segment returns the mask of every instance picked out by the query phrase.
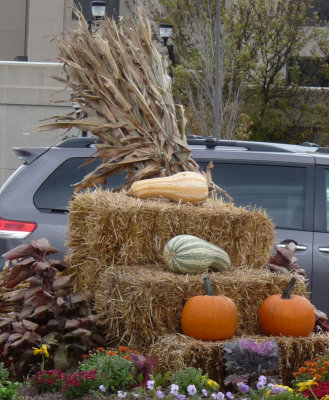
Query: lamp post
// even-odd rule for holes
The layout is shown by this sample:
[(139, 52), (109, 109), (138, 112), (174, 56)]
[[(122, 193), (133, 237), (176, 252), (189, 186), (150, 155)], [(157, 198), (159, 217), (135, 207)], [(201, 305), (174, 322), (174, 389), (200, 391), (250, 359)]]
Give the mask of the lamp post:
[(160, 36), (163, 40), (164, 46), (166, 46), (168, 51), (169, 58), (171, 61), (173, 66), (175, 67), (176, 65), (174, 53), (174, 48), (173, 44), (168, 44), (168, 40), (171, 36), (173, 31), (173, 25), (168, 23), (160, 23)]
[[(81, 109), (79, 103), (74, 101), (73, 103), (72, 101), (72, 107), (74, 108), (76, 116), (76, 119), (81, 119), (86, 118), (86, 116)], [(81, 136), (83, 137), (87, 137), (88, 135), (88, 131), (81, 131)]]
[(95, 23), (96, 26), (99, 26), (99, 21), (105, 16), (106, 6), (106, 2), (101, 0), (94, 0), (90, 2), (91, 6), (91, 9), (93, 18), (96, 22)]

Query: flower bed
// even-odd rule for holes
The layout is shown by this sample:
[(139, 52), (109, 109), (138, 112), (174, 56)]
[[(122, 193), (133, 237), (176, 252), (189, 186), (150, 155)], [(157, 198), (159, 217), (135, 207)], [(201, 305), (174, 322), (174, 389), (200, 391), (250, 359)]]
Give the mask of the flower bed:
[(76, 399), (89, 400), (103, 399), (188, 400), (293, 400), (329, 400), (329, 352), (322, 353), (307, 361), (294, 372), (294, 377), (288, 385), (283, 385), (276, 373), (279, 366), (279, 347), (274, 339), (258, 344), (250, 340), (242, 340), (226, 345), (224, 354), (227, 378), (222, 384), (212, 380), (199, 368), (185, 367), (172, 374), (168, 372), (162, 375), (156, 371), (157, 357), (140, 354), (125, 347), (119, 347), (116, 351), (100, 348), (90, 352), (83, 357), (76, 372), (64, 373), (59, 370), (43, 370), (33, 375), (18, 388), (18, 384), (8, 380), (8, 371), (0, 364), (0, 398), (4, 400), (72, 400)]

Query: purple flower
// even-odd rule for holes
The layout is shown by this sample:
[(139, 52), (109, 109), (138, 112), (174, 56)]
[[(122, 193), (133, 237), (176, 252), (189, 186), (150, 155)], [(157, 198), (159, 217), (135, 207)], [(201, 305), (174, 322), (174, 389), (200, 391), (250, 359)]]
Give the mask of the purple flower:
[(250, 391), (250, 387), (246, 384), (242, 382), (238, 382), (237, 385), (239, 389), (242, 393), (248, 393)]
[(261, 390), (264, 389), (264, 385), (265, 387), (264, 383), (258, 381), (256, 385), (257, 389), (257, 390)]
[(148, 380), (147, 383), (147, 389), (152, 390), (154, 389), (154, 380), (152, 381), (153, 380)]
[(178, 394), (177, 396), (177, 400), (186, 400), (186, 396), (183, 394)]
[(206, 389), (202, 389), (201, 392), (204, 397), (207, 397), (208, 395), (207, 390)]
[(242, 339), (238, 341), (240, 350), (242, 351), (244, 350), (248, 350), (256, 352), (257, 350), (257, 344), (253, 341), (249, 339)]
[(239, 347), (241, 351), (246, 350), (251, 351), (249, 352), (257, 353), (260, 355), (270, 355), (273, 351), (278, 349), (277, 344), (276, 342), (272, 340), (259, 343), (255, 343), (255, 342), (249, 339), (242, 339), (238, 341)]
[(285, 392), (286, 390), (287, 389), (277, 386), (274, 385), (271, 390), (270, 394), (273, 395), (271, 394), (276, 394), (280, 392)]
[(106, 391), (106, 389), (104, 385), (100, 385), (99, 388), (99, 390), (103, 392), (104, 394)]
[(188, 386), (187, 389), (188, 394), (192, 396), (196, 394), (197, 393), (197, 389), (196, 389), (195, 385), (192, 384)]
[(172, 384), (170, 387), (170, 393), (171, 395), (175, 395), (177, 396), (178, 394), (179, 386), (175, 384)]
[(164, 394), (161, 390), (157, 390), (156, 394), (158, 399), (162, 399), (164, 396)]
[(230, 392), (228, 392), (227, 391), (226, 396), (229, 400), (233, 400), (234, 399), (234, 395)]
[(221, 392), (219, 392), (214, 396), (216, 396), (215, 399), (218, 400), (223, 400), (225, 399), (225, 395)]
[(267, 381), (267, 377), (262, 375), (260, 377), (259, 375), (258, 382), (259, 382), (265, 385)]
[(275, 349), (277, 349), (277, 346), (276, 342), (272, 340), (273, 341), (268, 341), (262, 342), (258, 344), (258, 351), (260, 355), (268, 355)]

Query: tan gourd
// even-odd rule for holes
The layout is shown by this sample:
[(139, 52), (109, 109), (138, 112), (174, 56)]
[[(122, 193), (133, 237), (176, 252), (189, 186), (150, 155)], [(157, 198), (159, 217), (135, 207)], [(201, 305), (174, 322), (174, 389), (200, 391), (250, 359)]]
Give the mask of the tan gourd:
[(133, 183), (130, 189), (130, 194), (135, 197), (144, 198), (161, 197), (175, 201), (197, 203), (206, 200), (208, 196), (208, 184), (206, 178), (199, 173), (187, 171), (189, 172), (183, 172), (167, 177), (140, 180)]

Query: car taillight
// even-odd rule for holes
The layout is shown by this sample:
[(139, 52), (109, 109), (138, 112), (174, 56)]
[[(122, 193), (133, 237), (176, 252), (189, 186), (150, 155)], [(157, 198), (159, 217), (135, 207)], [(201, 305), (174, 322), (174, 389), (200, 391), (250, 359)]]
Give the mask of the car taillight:
[(23, 239), (30, 235), (37, 227), (37, 223), (31, 222), (8, 220), (0, 218), (0, 238), (11, 239)]

